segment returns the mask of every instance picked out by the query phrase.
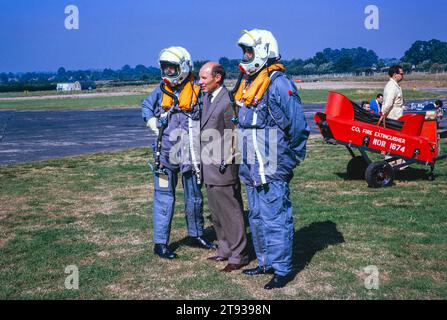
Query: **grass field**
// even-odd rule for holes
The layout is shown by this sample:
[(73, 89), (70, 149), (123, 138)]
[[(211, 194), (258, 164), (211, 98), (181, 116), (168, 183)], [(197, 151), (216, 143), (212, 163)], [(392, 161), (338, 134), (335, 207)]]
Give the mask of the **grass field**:
[[(33, 91), (11, 92), (0, 92), (0, 98), (7, 98), (26, 97), (40, 97), (52, 95), (65, 95), (68, 93), (67, 92), (51, 90), (46, 90), (44, 91)], [(85, 90), (75, 92), (78, 94), (82, 94), (95, 93), (99, 91), (95, 89), (96, 90)]]
[[(447, 299), (447, 163), (438, 163), (436, 181), (430, 182), (424, 178), (424, 167), (417, 167), (399, 175), (394, 186), (377, 190), (368, 188), (364, 181), (346, 181), (345, 170), (349, 155), (345, 148), (323, 144), (320, 138), (314, 138), (309, 142), (308, 157), (298, 169), (291, 184), (295, 223), (294, 257), (296, 276), (287, 287), (269, 293), (261, 288), (270, 276), (250, 278), (238, 272), (223, 274), (219, 272), (225, 263), (214, 264), (205, 259), (213, 253), (187, 246), (181, 187), (178, 189), (176, 210), (172, 226), (171, 243), (180, 257), (174, 261), (161, 260), (152, 253), (151, 210), (152, 177), (146, 165), (148, 150), (142, 149), (69, 158), (0, 168), (0, 299), (94, 299), (98, 298), (157, 299)], [(379, 290), (368, 290), (364, 288), (365, 266), (376, 265), (379, 271)], [(64, 289), (65, 269), (69, 264), (79, 267), (79, 290)], [(214, 237), (210, 222), (206, 218), (207, 236)], [(205, 204), (205, 217), (210, 214)]]
[(115, 96), (107, 97), (75, 98), (45, 99), (43, 98), (30, 100), (0, 101), (0, 109), (31, 110), (44, 110), (81, 109), (112, 108), (123, 107), (135, 107), (140, 106), (142, 101), (148, 95), (144, 94), (138, 94), (136, 95)]
[[(441, 73), (435, 74), (414, 72), (405, 74), (405, 78), (402, 86), (417, 87), (447, 87), (447, 73)], [(346, 76), (341, 76), (334, 77), (334, 75), (322, 75), (312, 76), (296, 77), (299, 79), (306, 81), (318, 80), (323, 81), (328, 80), (332, 82), (346, 82), (344, 81), (353, 82), (381, 82), (385, 83), (390, 77), (385, 73), (380, 75), (374, 76), (356, 76), (352, 77)]]
[(76, 91), (69, 92), (52, 90), (38, 91), (32, 91), (10, 92), (0, 92), (0, 98), (7, 98), (30, 97), (34, 97), (57, 96), (63, 96), (69, 94), (79, 95), (80, 94), (90, 94), (105, 93), (128, 92), (137, 94), (138, 93), (144, 94), (153, 90), (157, 85), (152, 84), (148, 85), (144, 85), (138, 86), (133, 85), (117, 86), (113, 87), (109, 86), (99, 86), (97, 89)]
[[(357, 102), (366, 101), (371, 101), (381, 91), (376, 89), (341, 89), (336, 91), (341, 93), (345, 95), (352, 100)], [(307, 104), (318, 103), (326, 103), (327, 99), (328, 90), (318, 89), (312, 89), (308, 90), (301, 90), (300, 93), (303, 103)], [(425, 100), (441, 98), (446, 98), (441, 95), (435, 93), (419, 91), (407, 90), (403, 90), (403, 95), (405, 98), (405, 100)]]
[[(81, 109), (104, 108), (129, 107), (139, 107), (142, 101), (148, 94), (136, 94), (134, 95), (103, 97), (79, 98), (71, 98), (49, 99), (42, 98), (29, 100), (0, 101), (0, 110), (5, 109), (25, 110), (42, 109)], [(304, 104), (321, 103), (325, 103), (328, 90), (322, 90), (317, 89), (313, 90), (300, 90), (300, 95)], [(373, 89), (369, 90), (365, 89), (342, 89), (337, 91), (346, 95), (351, 99), (359, 102), (363, 100), (370, 100), (377, 95), (378, 91)], [(427, 92), (408, 90), (404, 90), (404, 96), (406, 100), (421, 100), (442, 98), (439, 94)]]

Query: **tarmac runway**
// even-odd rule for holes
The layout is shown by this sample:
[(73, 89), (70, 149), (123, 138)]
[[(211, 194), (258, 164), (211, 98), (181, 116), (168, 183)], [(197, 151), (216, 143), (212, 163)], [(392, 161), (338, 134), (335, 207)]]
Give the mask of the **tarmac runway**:
[(109, 151), (115, 151), (138, 147), (148, 147), (153, 139), (141, 118), (140, 109), (133, 109), (76, 110), (40, 111), (0, 111), (0, 165), (14, 164), (70, 156)]

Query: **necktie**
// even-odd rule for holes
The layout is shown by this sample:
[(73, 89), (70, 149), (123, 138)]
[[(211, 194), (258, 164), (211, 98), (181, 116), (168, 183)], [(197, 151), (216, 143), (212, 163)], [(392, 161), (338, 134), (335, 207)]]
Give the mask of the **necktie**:
[(211, 103), (212, 94), (207, 94), (206, 97), (206, 105), (204, 110), (204, 114), (206, 117), (210, 109)]
[(207, 106), (208, 108), (211, 104), (212, 94), (207, 94)]

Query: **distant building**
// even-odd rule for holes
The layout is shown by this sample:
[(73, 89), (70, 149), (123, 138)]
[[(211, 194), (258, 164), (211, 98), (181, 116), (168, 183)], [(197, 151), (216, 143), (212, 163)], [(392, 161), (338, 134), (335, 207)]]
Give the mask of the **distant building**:
[(58, 83), (57, 86), (57, 91), (81, 91), (81, 85), (79, 81), (77, 81), (73, 83)]

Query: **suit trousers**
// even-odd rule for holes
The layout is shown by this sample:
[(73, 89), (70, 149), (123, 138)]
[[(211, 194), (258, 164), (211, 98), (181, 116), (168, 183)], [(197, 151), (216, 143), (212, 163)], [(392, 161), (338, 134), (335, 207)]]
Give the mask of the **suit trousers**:
[(208, 205), (211, 212), (211, 216), (218, 242), (218, 255), (225, 258), (228, 258), (228, 262), (234, 264), (248, 264), (247, 243), (246, 230), (243, 215), (243, 204), (241, 194), (241, 188), (240, 183), (224, 186), (206, 185), (208, 200)]

